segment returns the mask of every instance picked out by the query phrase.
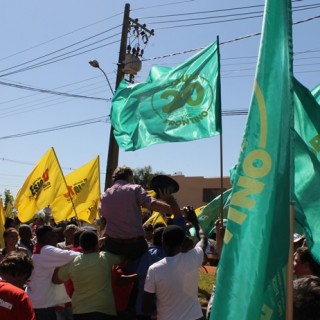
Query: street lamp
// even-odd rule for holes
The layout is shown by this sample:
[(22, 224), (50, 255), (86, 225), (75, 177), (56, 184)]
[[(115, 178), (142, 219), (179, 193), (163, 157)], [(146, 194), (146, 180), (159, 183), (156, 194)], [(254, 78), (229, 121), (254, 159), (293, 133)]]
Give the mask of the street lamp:
[(114, 93), (114, 92), (107, 76), (105, 72), (100, 66), (98, 61), (96, 60), (92, 60), (88, 62), (90, 63), (89, 64), (93, 67), (99, 69), (104, 75), (106, 79), (110, 89), (113, 95)]
[[(112, 124), (111, 124), (109, 140), (108, 154), (106, 170), (106, 176), (104, 190), (112, 185), (112, 178), (113, 172), (118, 165), (119, 153), (119, 147), (114, 137)], [(97, 60), (93, 60), (88, 63), (93, 67), (99, 69), (104, 75), (106, 79), (112, 94), (114, 94), (114, 92), (112, 88), (108, 78), (106, 74), (102, 68), (101, 69), (99, 63)]]

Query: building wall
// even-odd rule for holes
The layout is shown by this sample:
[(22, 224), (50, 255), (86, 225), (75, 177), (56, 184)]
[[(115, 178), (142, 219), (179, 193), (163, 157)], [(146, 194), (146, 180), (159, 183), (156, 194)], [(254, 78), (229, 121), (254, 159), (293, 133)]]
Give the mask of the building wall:
[[(220, 188), (221, 190), (220, 181), (220, 177), (212, 178), (206, 178), (198, 176), (194, 177), (187, 177), (183, 175), (172, 175), (171, 177), (178, 183), (180, 187), (179, 191), (174, 195), (180, 207), (183, 207), (189, 205), (194, 207), (195, 209), (204, 205), (211, 201), (214, 197), (220, 194)], [(223, 177), (223, 186), (224, 190), (231, 188), (230, 180), (229, 177)], [(208, 198), (204, 199), (204, 191), (206, 194)], [(204, 189), (208, 189), (205, 192)]]

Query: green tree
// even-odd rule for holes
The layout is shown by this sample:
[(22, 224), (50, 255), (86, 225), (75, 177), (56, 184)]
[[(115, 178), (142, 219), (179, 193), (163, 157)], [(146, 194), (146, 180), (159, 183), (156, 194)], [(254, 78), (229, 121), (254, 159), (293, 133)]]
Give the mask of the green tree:
[(140, 184), (141, 186), (147, 190), (150, 190), (151, 188), (150, 184), (153, 177), (160, 174), (165, 174), (162, 172), (152, 172), (152, 168), (150, 165), (142, 168), (138, 168), (134, 169), (134, 174), (133, 179), (134, 183)]

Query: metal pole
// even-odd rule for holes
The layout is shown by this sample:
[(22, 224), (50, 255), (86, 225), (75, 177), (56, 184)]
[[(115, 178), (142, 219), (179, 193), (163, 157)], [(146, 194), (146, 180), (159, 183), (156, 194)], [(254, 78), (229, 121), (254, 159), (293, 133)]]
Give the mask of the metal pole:
[[(116, 82), (115, 91), (124, 77), (123, 69), (126, 52), (127, 40), (130, 21), (129, 22), (130, 4), (126, 4), (124, 13), (123, 22), (122, 33), (120, 47), (118, 65)], [(119, 147), (114, 137), (112, 124), (110, 130), (108, 154), (106, 170), (105, 189), (111, 186), (113, 182), (112, 179), (112, 175), (114, 171), (118, 165), (119, 153)]]

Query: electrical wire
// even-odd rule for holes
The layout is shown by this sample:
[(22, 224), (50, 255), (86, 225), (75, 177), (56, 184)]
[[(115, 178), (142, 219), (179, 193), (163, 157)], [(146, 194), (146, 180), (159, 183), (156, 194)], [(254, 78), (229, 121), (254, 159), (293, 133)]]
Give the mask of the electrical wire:
[[(99, 33), (95, 35), (82, 40), (62, 48), (46, 54), (41, 56), (24, 62), (14, 66), (12, 66), (8, 68), (0, 70), (0, 73), (3, 72), (22, 66), (30, 63), (44, 58), (54, 54), (65, 50), (84, 42), (89, 40), (100, 35), (120, 27), (122, 26), (120, 25), (117, 26), (109, 29), (105, 31)], [(54, 59), (60, 57), (69, 53), (75, 52), (79, 50), (95, 44), (109, 39), (116, 36), (120, 35), (122, 33), (118, 33), (113, 35), (99, 40), (71, 51), (61, 55), (59, 55), (51, 59)], [(44, 60), (46, 61), (50, 61), (50, 58), (49, 60)]]
[[(33, 65), (4, 74), (0, 75), (0, 77), (2, 77), (26, 71), (40, 67), (54, 63), (68, 59), (89, 52), (108, 46), (116, 43), (120, 42), (120, 40), (116, 40), (114, 41), (106, 44), (93, 48), (83, 51), (82, 52), (67, 56), (66, 55), (70, 53), (78, 51), (78, 49), (73, 50), (69, 52), (62, 54), (56, 57), (51, 58)], [(66, 57), (58, 59), (56, 58), (60, 57), (64, 57), (62, 56), (66, 56)], [(84, 48), (92, 45), (88, 45), (83, 47), (81, 48)]]
[(47, 128), (21, 133), (4, 136), (0, 137), (0, 140), (4, 140), (14, 138), (22, 137), (32, 135), (60, 130), (70, 128), (92, 124), (101, 122), (105, 123), (109, 122), (105, 116), (104, 117), (100, 117), (81, 121), (71, 123), (63, 125)]
[[(14, 134), (0, 137), (0, 140), (5, 140), (14, 138), (18, 138), (26, 136), (40, 134), (54, 131), (66, 129), (92, 124), (103, 122), (104, 123), (110, 123), (110, 117), (103, 116), (101, 117), (96, 118), (75, 122), (66, 124), (58, 126), (47, 128), (30, 131), (22, 133)], [(247, 115), (248, 111), (247, 109), (238, 109), (236, 110), (229, 110), (223, 111), (221, 112), (222, 116), (228, 116)]]
[(67, 33), (56, 37), (46, 41), (33, 46), (23, 50), (10, 55), (0, 59), (0, 61), (2, 61), (20, 54), (23, 53), (24, 53), (33, 49), (44, 45), (49, 43), (67, 36), (74, 33), (92, 26), (97, 24), (115, 17), (120, 15), (123, 13), (121, 12), (110, 17), (102, 19), (90, 24), (79, 28)]
[(26, 90), (35, 91), (43, 93), (50, 93), (50, 94), (63, 96), (77, 98), (88, 99), (95, 100), (99, 100), (106, 101), (106, 99), (104, 98), (94, 97), (79, 95), (66, 93), (55, 91), (43, 89), (27, 86), (26, 86), (0, 81), (0, 85), (2, 85)]

